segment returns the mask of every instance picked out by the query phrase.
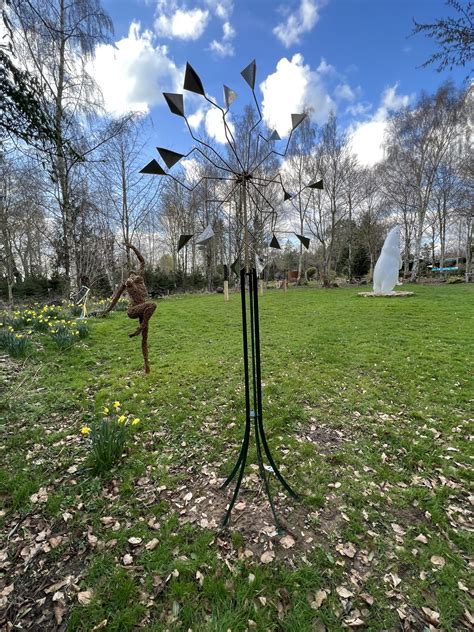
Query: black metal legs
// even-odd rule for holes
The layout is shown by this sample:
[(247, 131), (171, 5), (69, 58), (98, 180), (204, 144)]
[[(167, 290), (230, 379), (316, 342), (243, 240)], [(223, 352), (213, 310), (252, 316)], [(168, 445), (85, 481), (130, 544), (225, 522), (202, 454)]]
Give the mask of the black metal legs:
[[(240, 273), (241, 285), (241, 297), (244, 367), (246, 419), (244, 436), (238, 459), (232, 471), (221, 487), (225, 488), (238, 475), (234, 493), (223, 520), (223, 527), (228, 524), (232, 510), (237, 498), (243, 477), (247, 459), (252, 423), (254, 427), (256, 448), (259, 471), (269, 501), (276, 525), (281, 526), (276, 514), (267, 473), (263, 460), (262, 447), (273, 472), (284, 488), (296, 500), (298, 496), (286, 481), (278, 469), (271, 454), (264, 431), (262, 411), (260, 348), (258, 295), (258, 283), (256, 270), (254, 269), (247, 273), (243, 268)], [(247, 313), (246, 296), (247, 289), (249, 300), (249, 314)], [(250, 364), (249, 361), (249, 332), (250, 334)], [(252, 382), (250, 385), (250, 369), (252, 376)], [(252, 397), (253, 409), (251, 407), (251, 393)]]

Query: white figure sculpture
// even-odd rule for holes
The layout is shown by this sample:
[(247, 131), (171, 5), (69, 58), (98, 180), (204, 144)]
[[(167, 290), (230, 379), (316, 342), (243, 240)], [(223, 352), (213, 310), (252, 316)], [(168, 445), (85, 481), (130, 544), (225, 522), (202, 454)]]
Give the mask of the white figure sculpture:
[(400, 230), (398, 226), (394, 226), (389, 232), (386, 238), (379, 258), (374, 268), (373, 283), (373, 288), (374, 294), (380, 295), (387, 294), (393, 294), (393, 290), (398, 281), (398, 274), (402, 264), (400, 253)]

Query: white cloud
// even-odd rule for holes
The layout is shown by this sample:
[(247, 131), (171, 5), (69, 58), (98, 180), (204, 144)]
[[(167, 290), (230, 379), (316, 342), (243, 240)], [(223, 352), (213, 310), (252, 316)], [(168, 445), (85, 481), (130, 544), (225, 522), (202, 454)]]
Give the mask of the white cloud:
[(199, 39), (205, 30), (209, 20), (209, 11), (198, 8), (190, 9), (178, 6), (176, 0), (158, 0), (156, 15), (154, 26), (156, 34), (163, 37), (190, 40), (195, 40)]
[(301, 0), (298, 10), (294, 13), (288, 16), (286, 22), (278, 24), (273, 30), (273, 32), (283, 44), (287, 48), (296, 43), (300, 42), (301, 35), (312, 30), (319, 19), (319, 15), (318, 11), (325, 3), (321, 0)]
[(206, 0), (206, 3), (209, 7), (212, 12), (219, 18), (224, 21), (228, 20), (233, 11), (234, 4), (233, 0)]
[[(193, 130), (198, 131), (203, 123), (207, 135), (221, 144), (226, 144), (227, 142), (222, 116), (222, 112), (216, 108), (207, 104), (200, 106), (193, 114), (188, 117), (189, 124)], [(228, 117), (226, 117), (227, 124), (233, 135), (235, 132), (234, 125), (230, 122)], [(212, 101), (217, 101), (211, 96)]]
[(341, 100), (345, 100), (352, 101), (355, 99), (355, 94), (351, 87), (346, 83), (342, 84), (338, 84), (334, 91), (335, 97)]
[[(224, 144), (227, 142), (223, 120), (221, 112), (212, 106), (205, 113), (205, 128), (208, 135), (219, 143)], [(233, 135), (235, 131), (234, 125), (226, 118), (227, 124)]]
[(230, 22), (224, 22), (223, 27), (223, 36), (221, 41), (213, 40), (210, 44), (210, 50), (216, 53), (221, 57), (230, 56), (234, 55), (234, 49), (232, 41), (235, 36), (235, 31)]
[(114, 45), (102, 44), (97, 47), (94, 60), (88, 63), (88, 71), (95, 80), (102, 93), (105, 108), (109, 113), (120, 115), (132, 111), (147, 112), (152, 105), (164, 103), (162, 91), (176, 91), (181, 84), (183, 72), (168, 55), (168, 50), (166, 46), (155, 45), (153, 32), (146, 30), (142, 32), (139, 22), (132, 22), (127, 36), (118, 41)]
[(336, 72), (334, 67), (330, 63), (329, 65), (323, 57), (317, 69), (317, 72), (322, 75), (332, 75)]
[(383, 160), (384, 156), (383, 145), (390, 113), (404, 106), (408, 105), (413, 97), (408, 95), (397, 95), (396, 91), (399, 84), (396, 84), (385, 89), (382, 95), (380, 106), (370, 119), (352, 126), (349, 130), (352, 148), (358, 157), (360, 163), (364, 166), (370, 167)]
[(335, 104), (329, 95), (320, 74), (316, 71), (311, 70), (310, 66), (305, 64), (301, 54), (295, 54), (290, 61), (286, 58), (282, 58), (278, 63), (275, 72), (267, 77), (260, 85), (263, 94), (262, 111), (265, 121), (270, 128), (275, 128), (282, 137), (291, 130), (291, 113), (301, 113), (307, 109), (312, 109), (312, 119), (319, 123), (325, 122), (330, 111), (335, 108)]
[(205, 113), (204, 108), (200, 108), (194, 113), (189, 116), (187, 116), (188, 122), (190, 126), (193, 130), (197, 130), (200, 126), (204, 119), (204, 117)]

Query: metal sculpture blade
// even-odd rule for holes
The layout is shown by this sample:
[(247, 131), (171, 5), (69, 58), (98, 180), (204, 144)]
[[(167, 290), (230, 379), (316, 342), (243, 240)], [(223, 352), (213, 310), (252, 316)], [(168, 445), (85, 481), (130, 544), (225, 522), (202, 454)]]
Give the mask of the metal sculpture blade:
[(324, 188), (323, 184), (323, 180), (318, 180), (320, 181), (313, 182), (306, 186), (306, 188), (317, 189), (323, 190)]
[(226, 106), (227, 110), (228, 109), (238, 96), (236, 92), (227, 86), (225, 85), (223, 86), (224, 90), (224, 99)]
[(182, 94), (172, 93), (162, 93), (166, 101), (171, 112), (179, 116), (184, 117), (184, 103)]
[(292, 199), (293, 195), (285, 190), (286, 189), (283, 189), (284, 193), (284, 201), (286, 201), (290, 199)]
[(240, 262), (237, 258), (230, 266), (232, 271), (237, 276), (239, 276), (240, 266)]
[(265, 267), (265, 262), (263, 258), (257, 254), (255, 254), (255, 267), (258, 277), (262, 273)]
[(161, 147), (156, 148), (166, 165), (170, 169), (180, 160), (184, 157), (184, 155)]
[(281, 140), (281, 138), (277, 131), (275, 130), (273, 130), (273, 131), (269, 138), (269, 141), (276, 141)]
[(270, 247), (276, 249), (281, 249), (281, 247), (275, 234), (274, 233), (272, 239), (270, 243)]
[(302, 235), (297, 234), (295, 233), (296, 236), (302, 244), (306, 249), (309, 249), (310, 241), (310, 239)]
[(301, 114), (291, 114), (292, 124), (292, 130), (294, 131), (303, 121), (306, 117), (305, 113)]
[(188, 243), (193, 236), (193, 234), (181, 234), (179, 238), (178, 244), (177, 251), (178, 252)]
[(163, 176), (167, 174), (155, 159), (154, 159), (148, 163), (145, 167), (141, 169), (139, 173), (155, 175)]
[(251, 88), (254, 91), (256, 76), (256, 62), (254, 59), (245, 69), (240, 72), (242, 76)]
[(199, 245), (204, 245), (208, 243), (212, 238), (214, 236), (214, 232), (210, 223), (205, 229), (196, 239), (196, 244)]
[(196, 72), (189, 63), (187, 63), (185, 73), (184, 84), (183, 86), (186, 90), (205, 96), (204, 88), (200, 78)]

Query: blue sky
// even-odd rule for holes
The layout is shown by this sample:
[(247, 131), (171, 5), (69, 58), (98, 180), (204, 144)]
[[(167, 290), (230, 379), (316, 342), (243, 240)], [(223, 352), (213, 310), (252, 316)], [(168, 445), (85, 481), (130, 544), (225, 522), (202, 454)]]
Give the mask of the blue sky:
[[(424, 23), (450, 13), (443, 0), (287, 0), (283, 2), (262, 0), (102, 0), (102, 4), (113, 20), (115, 27), (114, 44), (99, 47), (93, 72), (103, 91), (107, 108), (114, 113), (123, 113), (129, 109), (149, 112), (154, 123), (155, 143), (181, 151), (189, 148), (189, 139), (181, 119), (170, 113), (161, 95), (162, 91), (181, 92), (184, 65), (188, 60), (199, 73), (207, 93), (222, 102), (222, 84), (226, 83), (239, 94), (236, 109), (249, 101), (250, 93), (239, 73), (254, 57), (257, 61), (257, 93), (267, 121), (283, 135), (291, 112), (298, 112), (305, 106), (313, 107), (315, 123), (323, 124), (331, 108), (335, 110), (342, 126), (353, 135), (355, 148), (363, 164), (373, 164), (381, 158), (380, 146), (390, 110), (414, 100), (421, 90), (432, 92), (449, 77), (459, 86), (467, 73), (464, 69), (439, 74), (432, 68), (418, 68), (433, 50), (433, 43), (422, 36), (409, 37), (413, 17)], [(186, 95), (185, 106), (195, 130), (206, 131), (218, 141), (222, 137), (218, 122), (195, 95)]]

